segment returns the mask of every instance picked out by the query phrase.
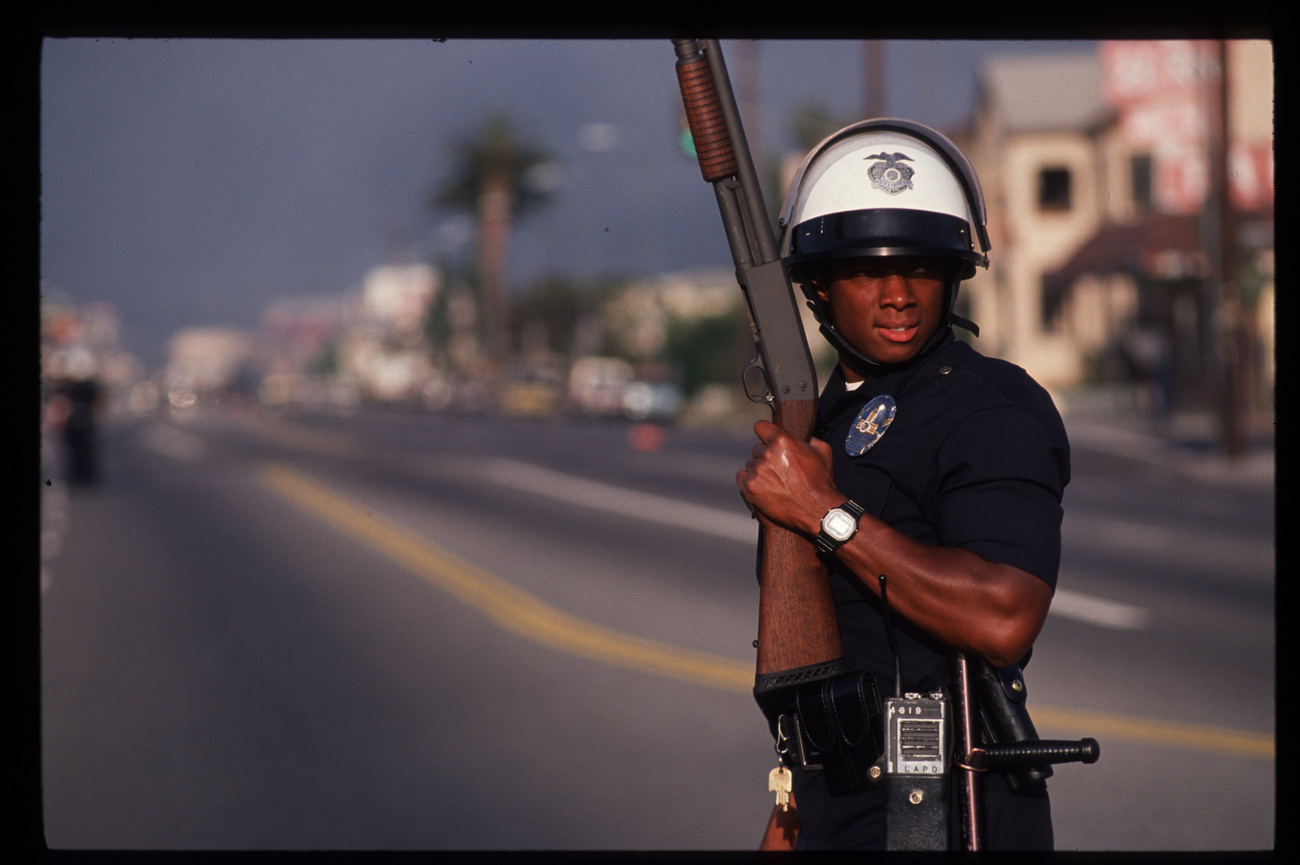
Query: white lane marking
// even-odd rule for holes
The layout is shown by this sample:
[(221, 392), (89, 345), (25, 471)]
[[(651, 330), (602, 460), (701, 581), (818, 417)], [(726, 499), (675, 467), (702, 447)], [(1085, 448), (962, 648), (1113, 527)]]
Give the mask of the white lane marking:
[(1166, 552), (1175, 548), (1176, 542), (1174, 533), (1165, 528), (1152, 525), (1117, 521), (1103, 518), (1095, 521), (1094, 528), (1100, 531), (1108, 541), (1117, 545), (1131, 548), (1156, 552)]
[(689, 454), (678, 454), (671, 460), (659, 462), (654, 469), (661, 475), (671, 475), (685, 479), (734, 483), (734, 478), (743, 463), (734, 458)]
[(1080, 543), (1097, 544), (1160, 555), (1174, 561), (1229, 568), (1233, 571), (1264, 575), (1273, 573), (1276, 568), (1276, 547), (1266, 542), (1217, 532), (1197, 531), (1180, 527), (1160, 526), (1139, 522), (1118, 520), (1067, 508), (1063, 529), (1065, 544)]
[(141, 434), (141, 441), (147, 447), (165, 456), (182, 461), (192, 463), (201, 461), (205, 455), (205, 448), (203, 440), (194, 434), (184, 432), (169, 425), (158, 423), (145, 428)]
[(1105, 628), (1117, 630), (1141, 630), (1148, 626), (1150, 619), (1149, 611), (1144, 608), (1120, 602), (1108, 600), (1068, 590), (1059, 589), (1055, 592), (1049, 613)]
[(1066, 425), (1071, 441), (1092, 450), (1150, 463), (1163, 464), (1167, 461), (1163, 442), (1157, 437), (1111, 425), (1100, 424), (1066, 418)]
[[(719, 509), (626, 489), (553, 471), (529, 464), (497, 457), (484, 463), (482, 477), (496, 484), (552, 499), (634, 518), (648, 520), (752, 544), (758, 539), (754, 519)], [(1057, 590), (1050, 610), (1053, 614), (1109, 629), (1132, 630), (1145, 628), (1149, 622), (1149, 611), (1140, 607), (1068, 590)]]
[(528, 464), (502, 458), (486, 460), (483, 466), (483, 477), (494, 483), (548, 498), (616, 514), (713, 535), (726, 539), (752, 544), (757, 541), (757, 523), (752, 517), (734, 512), (627, 489), (603, 483), (575, 477)]
[(1233, 485), (1252, 485), (1275, 482), (1275, 458), (1271, 452), (1255, 453), (1236, 460), (1226, 460), (1183, 453), (1160, 437), (1104, 424), (1067, 418), (1065, 420), (1071, 443), (1093, 451), (1122, 457), (1174, 472), (1201, 482), (1227, 483)]

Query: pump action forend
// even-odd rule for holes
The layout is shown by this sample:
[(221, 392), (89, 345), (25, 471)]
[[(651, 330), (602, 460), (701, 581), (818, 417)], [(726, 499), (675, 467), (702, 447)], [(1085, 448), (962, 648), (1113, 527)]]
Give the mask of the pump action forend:
[[(704, 179), (713, 184), (739, 284), (751, 315), (757, 356), (745, 374), (745, 387), (750, 398), (771, 405), (775, 424), (804, 442), (811, 436), (818, 394), (816, 376), (797, 304), (780, 257), (719, 46), (715, 40), (673, 40), (677, 55), (677, 73), (688, 121)], [(825, 570), (811, 541), (760, 517), (760, 602), (755, 694), (836, 674), (843, 670), (842, 650)]]

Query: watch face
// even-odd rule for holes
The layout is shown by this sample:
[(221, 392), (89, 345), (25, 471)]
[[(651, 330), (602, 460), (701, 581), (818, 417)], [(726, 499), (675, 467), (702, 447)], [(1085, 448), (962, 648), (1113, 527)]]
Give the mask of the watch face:
[(826, 533), (836, 540), (842, 542), (850, 538), (856, 529), (857, 521), (850, 513), (840, 509), (836, 509), (829, 512), (823, 519), (822, 526)]

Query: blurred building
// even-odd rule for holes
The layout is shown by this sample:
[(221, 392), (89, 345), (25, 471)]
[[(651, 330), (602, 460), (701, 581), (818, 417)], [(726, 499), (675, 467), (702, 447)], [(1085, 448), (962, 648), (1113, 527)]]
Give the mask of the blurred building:
[(173, 408), (186, 409), (200, 402), (227, 394), (245, 392), (251, 396), (256, 387), (253, 369), (256, 354), (256, 340), (253, 333), (239, 329), (220, 327), (197, 327), (182, 329), (174, 334), (168, 345), (163, 385), (165, 397)]
[[(1046, 318), (1060, 330), (1076, 333), (1095, 374), (1118, 373), (1144, 387), (1156, 407), (1197, 406), (1219, 397), (1222, 374), (1223, 275), (1225, 247), (1218, 201), (1211, 184), (1221, 79), (1216, 41), (1105, 41), (1098, 46), (1103, 70), (1103, 95), (1116, 114), (1105, 162), (1106, 209), (1097, 231), (1058, 269), (1044, 275)], [(1247, 346), (1239, 373), (1246, 382), (1243, 408), (1270, 405), (1273, 379), (1273, 87), (1272, 46), (1266, 41), (1228, 41), (1226, 172), (1233, 224), (1228, 233), (1231, 276), (1243, 312)]]
[(330, 296), (312, 296), (277, 298), (265, 307), (260, 319), (259, 354), (263, 377), (258, 390), (260, 403), (269, 406), (317, 407), (326, 403), (339, 407), (349, 407), (357, 401), (355, 384), (339, 377), (338, 347), (351, 323), (359, 318), (360, 299), (354, 292)]
[[(1145, 381), (1166, 399), (1202, 399), (1213, 361), (1217, 293), (1213, 268), (1218, 242), (1214, 207), (1207, 207), (1210, 171), (1209, 121), (1215, 114), (1219, 73), (1216, 42), (1177, 40), (1100, 42), (1097, 52), (992, 58), (983, 69), (978, 108), (970, 128), (955, 136), (978, 170), (989, 208), (992, 266), (975, 278), (962, 299), (981, 328), (980, 348), (1022, 365), (1051, 388), (1101, 380)], [(1229, 42), (1230, 167), (1246, 302), (1271, 326), (1272, 268), (1272, 50), (1266, 41)], [(1272, 387), (1271, 343), (1258, 353), (1256, 366)]]
[(433, 374), (425, 325), (427, 313), (438, 293), (441, 281), (439, 272), (429, 264), (391, 264), (371, 268), (358, 288), (338, 295), (276, 299), (265, 308), (261, 318), (261, 350), (266, 375), (261, 394), (263, 403), (308, 406), (350, 407), (362, 395), (378, 401), (402, 401), (417, 395)]
[(368, 321), (379, 325), (388, 339), (399, 345), (414, 345), (423, 341), (422, 331), (425, 315), (439, 288), (439, 272), (430, 264), (394, 264), (373, 268), (365, 277), (362, 292), (362, 315)]
[(973, 319), (981, 326), (980, 349), (1020, 364), (1047, 386), (1077, 381), (1082, 373), (1079, 354), (1071, 337), (1047, 327), (1043, 317), (1042, 274), (1061, 265), (1096, 229), (1102, 220), (1103, 193), (1096, 181), (1101, 172), (1100, 135), (1111, 123), (1112, 113), (1102, 98), (1100, 61), (1095, 53), (1056, 54), (990, 58), (984, 67), (970, 141), (960, 141), (979, 174), (989, 212), (990, 270), (978, 273), (963, 293)]
[(356, 299), (347, 295), (276, 298), (265, 307), (260, 319), (260, 330), (267, 371), (273, 374), (301, 374), (325, 363), (332, 345), (336, 344), (349, 321), (355, 317)]
[(120, 316), (115, 306), (101, 302), (77, 304), (59, 288), (42, 282), (40, 307), (41, 327), (40, 339), (42, 384), (47, 393), (69, 378), (92, 377), (104, 388), (106, 411), (111, 414), (124, 406), (131, 388), (144, 376), (143, 365), (120, 345)]
[[(750, 316), (733, 270), (707, 269), (695, 271), (661, 274), (631, 282), (603, 306), (601, 322), (606, 352), (631, 363), (632, 377), (625, 384), (624, 413), (632, 417), (648, 409), (651, 415), (664, 416), (681, 413), (689, 417), (733, 417), (749, 408), (742, 384), (742, 373), (756, 353)], [(835, 355), (820, 335), (810, 310), (799, 303), (808, 342), (819, 367), (819, 381), (824, 381)]]
[(355, 381), (366, 396), (377, 401), (392, 402), (417, 399), (434, 374), (429, 346), (424, 331), (426, 316), (440, 286), (440, 273), (429, 264), (393, 264), (374, 268), (366, 276), (362, 287), (359, 319), (350, 322), (339, 346), (339, 373)]
[[(748, 322), (748, 312), (744, 307), (744, 297), (737, 285), (734, 270), (708, 269), (697, 271), (661, 274), (631, 283), (603, 309), (603, 327), (626, 356), (634, 360), (655, 358), (664, 350), (672, 322), (689, 322), (741, 313)], [(828, 365), (833, 357), (818, 333), (818, 327), (809, 309), (801, 301), (800, 308), (806, 336), (815, 355)], [(754, 352), (747, 342), (743, 347), (746, 362)]]

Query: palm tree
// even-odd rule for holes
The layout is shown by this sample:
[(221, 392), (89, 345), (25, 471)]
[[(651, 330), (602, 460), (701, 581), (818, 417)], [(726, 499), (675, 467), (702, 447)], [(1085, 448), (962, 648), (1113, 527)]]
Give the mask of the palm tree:
[(553, 184), (544, 182), (544, 170), (555, 163), (544, 149), (519, 139), (507, 116), (498, 114), (488, 118), (475, 134), (457, 139), (452, 146), (454, 167), (449, 180), (431, 194), (430, 205), (435, 208), (469, 209), (476, 213), (479, 223), (477, 269), (487, 325), (492, 387), (496, 386), (509, 349), (508, 305), (506, 301), (507, 261), (511, 223), (516, 218), (534, 210), (549, 199)]

